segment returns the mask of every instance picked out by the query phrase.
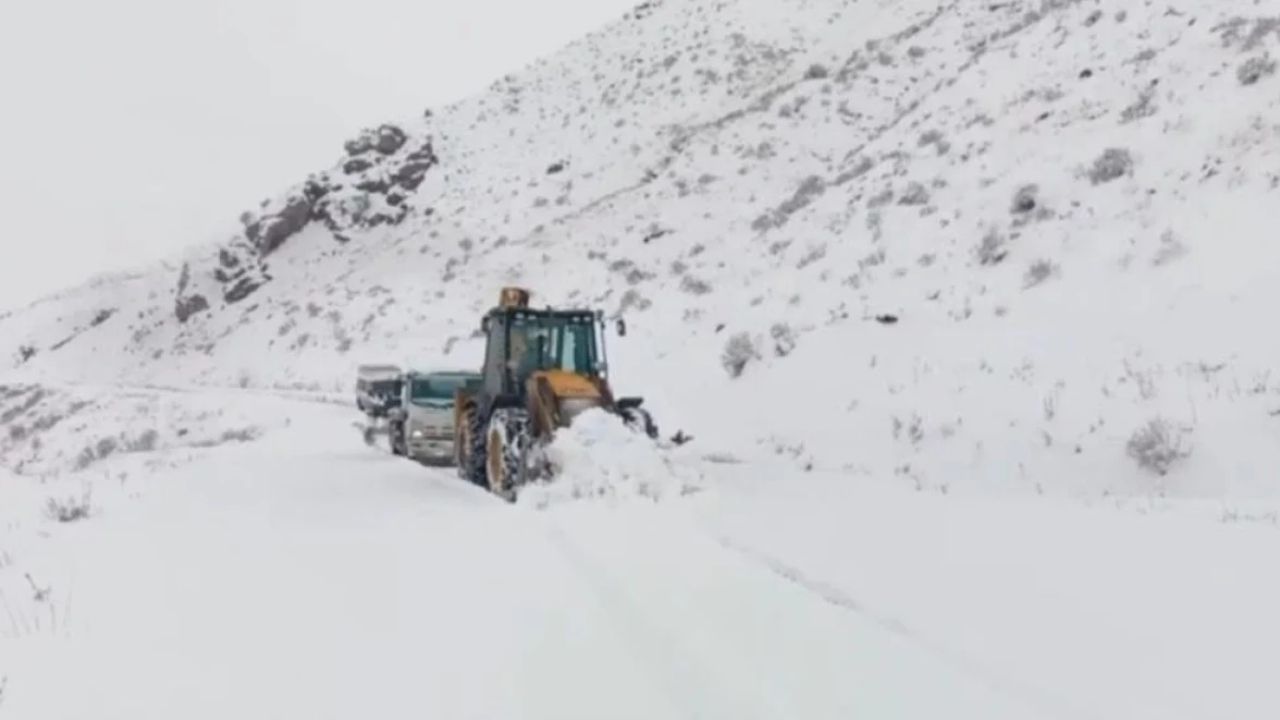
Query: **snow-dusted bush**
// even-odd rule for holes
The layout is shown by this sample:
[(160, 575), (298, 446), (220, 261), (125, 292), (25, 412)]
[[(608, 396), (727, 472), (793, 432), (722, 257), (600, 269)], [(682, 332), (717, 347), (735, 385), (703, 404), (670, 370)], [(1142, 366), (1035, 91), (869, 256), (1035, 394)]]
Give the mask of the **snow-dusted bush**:
[(621, 298), (617, 315), (621, 316), (629, 310), (633, 308), (637, 310), (645, 310), (652, 306), (652, 302), (648, 299), (642, 296), (636, 289), (632, 288), (627, 290)]
[(1187, 252), (1187, 248), (1177, 237), (1172, 231), (1166, 231), (1161, 237), (1161, 243), (1159, 248), (1153, 257), (1152, 264), (1158, 267), (1166, 265), (1184, 256)]
[(1164, 418), (1154, 418), (1134, 432), (1127, 444), (1127, 454), (1143, 469), (1163, 476), (1177, 463), (1190, 455), (1190, 449), (1187, 444), (1184, 431), (1175, 427)]
[(1141, 92), (1137, 100), (1121, 112), (1121, 123), (1125, 124), (1137, 121), (1154, 115), (1157, 111), (1157, 107), (1155, 103), (1155, 86), (1150, 86)]
[(909, 183), (902, 196), (898, 199), (898, 204), (906, 206), (920, 206), (928, 204), (930, 199), (930, 195), (926, 187), (922, 183), (914, 182)]
[(1036, 210), (1038, 203), (1039, 186), (1032, 184), (1028, 184), (1023, 186), (1018, 189), (1014, 196), (1011, 207), (1011, 212), (1015, 214), (1026, 214)]
[(740, 332), (729, 338), (723, 351), (721, 358), (722, 365), (732, 378), (737, 378), (741, 376), (748, 364), (759, 358), (760, 354), (755, 342), (748, 332)]
[(682, 278), (681, 285), (681, 289), (688, 293), (696, 295), (704, 295), (710, 293), (712, 289), (710, 285), (705, 281), (690, 275), (686, 275)]
[(808, 80), (817, 80), (829, 77), (829, 70), (824, 65), (818, 64), (812, 64), (806, 72), (805, 78)]
[(1005, 238), (993, 228), (983, 238), (976, 251), (977, 257), (981, 265), (988, 266), (997, 265), (1007, 257), (1008, 252)]
[(126, 440), (126, 451), (132, 453), (140, 453), (153, 452), (157, 449), (159, 442), (159, 434), (157, 430), (153, 429), (149, 429), (132, 439)]
[(1133, 169), (1133, 160), (1131, 154), (1128, 150), (1120, 148), (1108, 148), (1094, 162), (1088, 173), (1089, 180), (1095, 185), (1105, 184), (1131, 174)]
[(797, 343), (795, 332), (791, 326), (785, 323), (777, 323), (771, 329), (770, 334), (773, 341), (775, 354), (780, 357), (784, 357), (790, 354), (794, 349)]
[(1028, 269), (1024, 278), (1024, 287), (1029, 289), (1043, 283), (1055, 274), (1057, 270), (1055, 264), (1048, 260), (1039, 260), (1031, 265)]
[(70, 523), (89, 518), (92, 513), (92, 495), (90, 489), (86, 489), (80, 496), (72, 496), (64, 498), (48, 498), (45, 511), (47, 516), (51, 519), (61, 523)]
[(1268, 55), (1262, 55), (1248, 60), (1237, 69), (1237, 77), (1240, 83), (1247, 86), (1255, 84), (1265, 77), (1271, 76), (1276, 73), (1277, 63)]
[(261, 437), (262, 433), (261, 428), (251, 427), (239, 429), (233, 429), (224, 431), (220, 437), (221, 443), (246, 443), (255, 441)]
[(115, 453), (119, 448), (119, 441), (111, 436), (99, 440), (96, 444), (84, 447), (78, 455), (74, 464), (74, 470), (83, 471), (96, 462), (106, 459)]

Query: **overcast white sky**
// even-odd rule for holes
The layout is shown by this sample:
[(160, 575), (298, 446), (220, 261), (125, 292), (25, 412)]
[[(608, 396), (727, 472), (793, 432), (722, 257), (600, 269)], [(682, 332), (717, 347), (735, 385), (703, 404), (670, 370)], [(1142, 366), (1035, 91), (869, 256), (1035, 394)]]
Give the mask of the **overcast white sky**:
[(623, 14), (633, 0), (81, 0), (0, 0), (0, 308), (21, 303), (103, 271), (124, 269), (230, 232), (241, 210), (336, 160), (344, 139), (365, 125), (417, 115), (424, 109), (477, 92), (493, 80)]

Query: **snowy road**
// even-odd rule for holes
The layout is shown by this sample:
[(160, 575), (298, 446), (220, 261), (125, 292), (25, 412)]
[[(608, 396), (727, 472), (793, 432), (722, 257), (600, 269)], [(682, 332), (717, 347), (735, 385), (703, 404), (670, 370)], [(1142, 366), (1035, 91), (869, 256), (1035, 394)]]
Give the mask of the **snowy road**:
[(1029, 717), (1026, 708), (864, 618), (842, 610), (748, 562), (662, 508), (561, 507), (543, 513), (506, 505), (456, 481), (449, 472), (417, 467), (364, 447), (338, 410), (323, 410), (274, 442), (221, 451), (216, 462), (192, 465), (156, 484), (141, 502), (52, 539), (49, 552), (71, 558), (64, 582), (69, 595), (60, 629), (6, 642), (7, 713), (20, 718), (325, 718), (376, 717), (525, 718), (846, 718), (862, 710), (878, 717), (954, 716), (966, 707), (973, 717)]
[[(422, 468), (363, 445), (343, 409), (292, 404), (295, 422), (266, 441), (222, 449), (153, 481), (139, 499), (17, 549), (56, 598), (40, 630), (0, 640), (0, 674), (9, 676), (0, 715), (17, 718), (817, 718), (1028, 718), (1167, 717), (1170, 705), (1198, 718), (1215, 686), (1185, 685), (1162, 695), (1154, 670), (1211, 673), (1214, 663), (1180, 659), (1151, 630), (1098, 609), (1151, 601), (1148, 595), (1102, 604), (1068, 591), (1082, 564), (1102, 557), (1088, 542), (1073, 556), (1071, 533), (1086, 527), (1104, 542), (1125, 542), (1122, 534), (1096, 534), (1115, 518), (1090, 526), (1070, 516), (1058, 528), (1014, 502), (1004, 514), (960, 500), (869, 494), (845, 505), (838, 491), (796, 478), (784, 496), (776, 479), (740, 483), (731, 491), (657, 505), (568, 503), (542, 511), (501, 503), (443, 471)], [(1241, 584), (1248, 557), (1216, 564), (1229, 598), (1209, 590), (1151, 611), (1157, 629), (1179, 610), (1203, 613), (1234, 597), (1254, 640), (1234, 637), (1196, 649), (1257, 651), (1234, 677), (1233, 717), (1247, 717), (1267, 695), (1257, 664), (1279, 632), (1265, 606), (1276, 600), (1274, 584)], [(1033, 578), (1013, 532), (1036, 553), (1047, 537), (1058, 537), (1057, 571)], [(1152, 670), (1124, 667), (1132, 660), (1153, 662)]]

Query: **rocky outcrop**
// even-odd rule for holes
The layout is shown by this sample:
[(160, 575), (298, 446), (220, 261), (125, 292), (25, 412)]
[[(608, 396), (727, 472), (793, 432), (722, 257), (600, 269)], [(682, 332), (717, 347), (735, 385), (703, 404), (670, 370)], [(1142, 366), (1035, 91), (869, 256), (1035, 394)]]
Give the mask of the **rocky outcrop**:
[[(333, 171), (313, 175), (293, 191), (253, 212), (242, 215), (243, 235), (222, 246), (203, 272), (185, 266), (179, 284), (175, 314), (181, 323), (210, 308), (209, 296), (219, 293), (226, 304), (233, 304), (247, 299), (271, 280), (265, 265), (266, 259), (313, 224), (321, 225), (336, 242), (349, 243), (360, 231), (383, 226), (397, 226), (418, 209), (412, 198), (439, 160), (431, 137), (412, 142), (407, 132), (394, 125), (381, 125), (345, 143), (346, 156)], [(191, 290), (200, 278), (217, 284), (201, 293)]]
[(392, 155), (401, 149), (408, 140), (407, 134), (397, 126), (385, 124), (377, 128), (363, 131), (358, 137), (345, 143), (344, 147), (348, 155), (357, 156), (372, 152), (376, 152), (385, 155)]
[(191, 316), (208, 309), (209, 305), (207, 300), (203, 295), (196, 293), (188, 294), (191, 273), (189, 264), (184, 263), (180, 275), (175, 305), (175, 315), (180, 323), (186, 323)]
[(251, 223), (246, 227), (246, 236), (256, 248), (261, 256), (266, 256), (278, 249), (283, 243), (301, 231), (312, 218), (312, 202), (304, 196), (288, 198), (281, 210)]
[(438, 164), (439, 160), (435, 153), (432, 141), (429, 137), (418, 149), (408, 155), (393, 175), (396, 184), (405, 190), (412, 192), (418, 188), (429, 170)]

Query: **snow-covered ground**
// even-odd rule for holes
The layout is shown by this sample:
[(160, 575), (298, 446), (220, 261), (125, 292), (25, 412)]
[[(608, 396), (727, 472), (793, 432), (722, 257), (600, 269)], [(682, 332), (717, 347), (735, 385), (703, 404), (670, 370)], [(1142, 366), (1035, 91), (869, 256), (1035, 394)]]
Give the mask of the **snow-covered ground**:
[(259, 402), (259, 412), (277, 420), (259, 441), (201, 449), (158, 449), (148, 464), (120, 454), (95, 471), (120, 480), (96, 484), (90, 519), (65, 525), (42, 515), (39, 499), (67, 494), (57, 485), (24, 499), (19, 482), (0, 485), (0, 677), (7, 677), (0, 711), (13, 718), (438, 717), (505, 718), (848, 718), (1263, 718), (1280, 712), (1273, 676), (1280, 639), (1280, 586), (1266, 569), (1280, 547), (1279, 505), (1116, 500), (1082, 504), (1041, 500), (962, 499), (835, 473), (802, 473), (780, 463), (733, 465), (684, 457), (681, 464), (703, 476), (699, 492), (660, 498), (640, 493), (556, 497), (551, 503), (507, 505), (441, 471), (423, 468), (364, 444), (347, 408), (285, 399)]
[[(467, 101), (354, 138), (337, 164), (244, 214), (225, 242), (153, 268), (103, 278), (0, 316), (0, 348), (13, 362), (0, 382), (0, 709), (15, 717), (828, 717), (1267, 718), (1280, 716), (1274, 669), (1280, 666), (1280, 582), (1271, 570), (1280, 540), (1280, 338), (1267, 330), (1280, 297), (1272, 214), (1278, 198), (1280, 4), (1235, 0), (1188, 6), (1068, 0), (967, 3), (932, 0), (650, 0), (623, 19)], [(362, 443), (350, 405), (354, 366), (384, 360), (421, 368), (480, 365), (479, 318), (509, 283), (530, 286), (536, 303), (601, 308), (630, 327), (609, 340), (611, 379), (620, 395), (644, 395), (665, 435), (684, 430), (694, 442), (658, 451), (597, 416), (561, 436), (550, 454), (563, 476), (506, 506), (442, 471), (416, 467)]]

